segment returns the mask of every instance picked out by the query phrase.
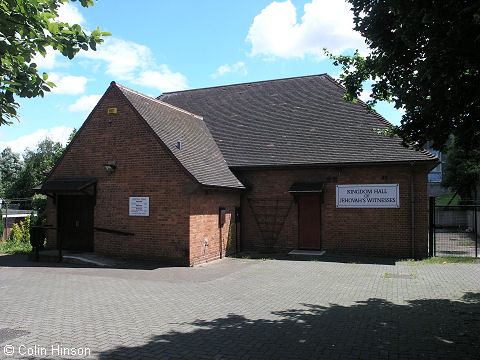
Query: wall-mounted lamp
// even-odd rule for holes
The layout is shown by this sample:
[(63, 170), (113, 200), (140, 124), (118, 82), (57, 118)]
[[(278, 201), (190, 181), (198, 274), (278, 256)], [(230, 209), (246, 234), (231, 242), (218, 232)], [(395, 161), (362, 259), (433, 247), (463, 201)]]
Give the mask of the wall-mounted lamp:
[(116, 162), (114, 161), (108, 161), (107, 163), (103, 165), (105, 169), (108, 173), (113, 173), (115, 171), (116, 167)]

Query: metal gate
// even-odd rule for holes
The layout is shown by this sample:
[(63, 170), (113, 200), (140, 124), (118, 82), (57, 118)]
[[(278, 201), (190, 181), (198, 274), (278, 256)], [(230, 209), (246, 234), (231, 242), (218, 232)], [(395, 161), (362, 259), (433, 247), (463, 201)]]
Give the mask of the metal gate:
[(435, 198), (430, 198), (429, 207), (430, 217), (430, 250), (429, 252), (431, 256), (477, 257), (479, 257), (479, 246), (478, 241), (480, 233), (478, 226), (480, 223), (480, 204), (462, 205), (435, 205)]

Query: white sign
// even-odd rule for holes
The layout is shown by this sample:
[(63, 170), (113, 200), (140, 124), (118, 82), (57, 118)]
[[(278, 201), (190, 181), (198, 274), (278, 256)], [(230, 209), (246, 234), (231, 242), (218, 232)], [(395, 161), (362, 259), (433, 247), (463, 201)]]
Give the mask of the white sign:
[(149, 216), (149, 197), (130, 197), (129, 200), (129, 215), (132, 216)]
[(399, 184), (353, 184), (349, 185), (336, 185), (336, 208), (397, 208), (400, 206), (399, 201)]

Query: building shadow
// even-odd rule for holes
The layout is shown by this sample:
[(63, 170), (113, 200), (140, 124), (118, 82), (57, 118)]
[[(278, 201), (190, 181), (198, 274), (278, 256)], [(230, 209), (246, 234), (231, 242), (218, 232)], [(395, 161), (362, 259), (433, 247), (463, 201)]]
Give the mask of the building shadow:
[(333, 262), (340, 263), (363, 264), (395, 265), (400, 259), (383, 257), (342, 253), (326, 252), (322, 256), (290, 255), (287, 253), (251, 251), (244, 251), (233, 257), (252, 259), (271, 259), (280, 260), (303, 261)]
[(477, 338), (480, 324), (480, 293), (466, 293), (461, 300), (438, 299), (414, 300), (400, 305), (381, 299), (373, 298), (347, 306), (332, 304), (325, 306), (310, 304), (299, 304), (298, 308), (271, 312), (269, 319), (251, 319), (239, 314), (232, 314), (211, 320), (198, 320), (179, 326), (185, 330), (172, 331), (151, 337), (146, 344), (139, 346), (122, 346), (96, 354), (101, 359), (277, 359), (464, 359), (479, 359), (480, 343)]
[(118, 258), (104, 258), (109, 261), (103, 266), (99, 266), (92, 263), (88, 263), (80, 261), (72, 261), (65, 257), (60, 263), (57, 255), (43, 258), (41, 255), (40, 261), (35, 261), (31, 254), (0, 254), (0, 267), (51, 268), (90, 268), (121, 269), (144, 270), (152, 270), (171, 267), (178, 267), (178, 265), (169, 264), (152, 261), (142, 260), (130, 260)]

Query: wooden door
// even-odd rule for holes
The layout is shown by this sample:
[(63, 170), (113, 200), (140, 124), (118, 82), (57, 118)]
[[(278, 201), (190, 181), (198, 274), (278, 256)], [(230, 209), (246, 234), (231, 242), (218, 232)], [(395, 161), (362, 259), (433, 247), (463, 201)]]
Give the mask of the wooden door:
[(299, 212), (299, 248), (304, 249), (321, 250), (321, 203), (319, 194), (303, 194), (299, 196), (298, 206)]
[(93, 251), (93, 216), (94, 212), (93, 199), (88, 196), (82, 196), (59, 196), (58, 201), (58, 220), (59, 234), (63, 249), (77, 251)]

